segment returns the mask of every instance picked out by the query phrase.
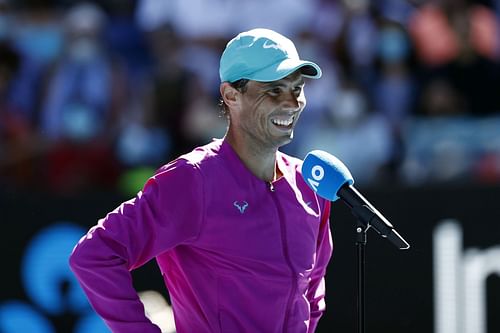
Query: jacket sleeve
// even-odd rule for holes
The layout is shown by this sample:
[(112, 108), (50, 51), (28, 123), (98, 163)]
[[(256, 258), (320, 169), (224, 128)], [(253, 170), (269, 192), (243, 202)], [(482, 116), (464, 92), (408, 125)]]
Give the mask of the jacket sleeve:
[(70, 266), (96, 312), (101, 316), (112, 331), (116, 333), (140, 332), (145, 333), (160, 333), (160, 329), (146, 318), (144, 308), (133, 285), (130, 271), (142, 265), (157, 255), (178, 245), (193, 242), (197, 237), (203, 217), (202, 213), (203, 209), (202, 183), (200, 173), (196, 167), (185, 162), (178, 160), (150, 179), (134, 199), (125, 202), (90, 229), (75, 247), (70, 257)]
[(329, 222), (331, 203), (328, 201), (324, 201), (323, 209), (318, 237), (316, 255), (316, 263), (312, 273), (307, 296), (310, 303), (311, 313), (309, 332), (314, 332), (321, 317), (326, 308), (325, 299), (325, 277), (327, 266), (332, 254), (333, 249), (333, 245)]

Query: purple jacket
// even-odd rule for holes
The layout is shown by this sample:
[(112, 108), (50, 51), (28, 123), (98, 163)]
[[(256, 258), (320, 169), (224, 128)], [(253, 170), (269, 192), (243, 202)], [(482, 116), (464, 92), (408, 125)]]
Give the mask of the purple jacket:
[(151, 323), (145, 316), (143, 307), (132, 284), (131, 271), (155, 257), (163, 275), (171, 299), (178, 333), (222, 332), (227, 333), (250, 332), (313, 332), (325, 308), (324, 274), (333, 249), (329, 225), (330, 202), (318, 197), (307, 185), (300, 174), (301, 161), (278, 151), (277, 164), (284, 176), (270, 184), (254, 176), (242, 163), (230, 145), (222, 140), (215, 140), (208, 145), (198, 148), (161, 168), (146, 184), (143, 190), (133, 199), (124, 203), (104, 218), (83, 237), (71, 255), (70, 264), (96, 312), (102, 317), (114, 333), (160, 333), (159, 328)]

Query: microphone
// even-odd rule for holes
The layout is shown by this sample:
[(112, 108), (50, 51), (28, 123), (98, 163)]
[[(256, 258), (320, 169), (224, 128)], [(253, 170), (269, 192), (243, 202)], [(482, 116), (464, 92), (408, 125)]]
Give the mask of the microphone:
[(364, 224), (368, 227), (371, 227), (384, 238), (386, 238), (397, 247), (400, 249), (408, 249), (410, 246), (399, 234), (394, 228), (392, 224), (365, 198), (361, 194), (353, 185), (354, 180), (350, 172), (343, 162), (334, 156), (324, 151), (318, 150), (313, 150), (306, 155), (302, 165), (302, 176), (310, 188), (320, 196), (331, 201), (335, 201), (339, 198), (348, 205), (354, 215)]

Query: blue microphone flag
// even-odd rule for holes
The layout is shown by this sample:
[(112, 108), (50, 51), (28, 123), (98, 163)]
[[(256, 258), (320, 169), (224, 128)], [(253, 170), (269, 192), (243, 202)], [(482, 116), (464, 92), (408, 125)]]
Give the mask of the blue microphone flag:
[(303, 177), (310, 188), (320, 196), (331, 201), (339, 199), (337, 192), (345, 184), (353, 185), (354, 181), (350, 172), (343, 162), (334, 156), (324, 151), (318, 150), (313, 150), (307, 154), (303, 162), (301, 171)]

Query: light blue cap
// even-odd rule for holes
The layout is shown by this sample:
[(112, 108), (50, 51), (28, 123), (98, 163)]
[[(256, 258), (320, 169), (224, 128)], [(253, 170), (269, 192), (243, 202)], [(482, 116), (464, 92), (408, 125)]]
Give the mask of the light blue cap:
[(221, 82), (234, 82), (240, 79), (249, 79), (254, 81), (267, 82), (279, 80), (299, 69), (304, 77), (316, 79), (320, 78), (322, 73), (320, 67), (316, 64), (310, 61), (301, 60), (295, 47), (292, 41), (286, 37), (272, 30), (259, 28), (237, 34), (239, 35), (229, 41), (221, 57), (219, 73)]

